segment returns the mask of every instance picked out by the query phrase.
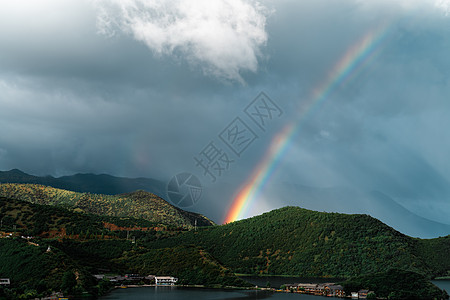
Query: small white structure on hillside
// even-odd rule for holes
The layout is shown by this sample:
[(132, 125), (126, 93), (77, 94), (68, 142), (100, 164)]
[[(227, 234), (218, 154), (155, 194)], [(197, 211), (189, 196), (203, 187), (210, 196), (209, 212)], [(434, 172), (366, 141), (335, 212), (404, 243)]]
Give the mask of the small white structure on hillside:
[(155, 280), (156, 285), (174, 285), (178, 280), (177, 278), (169, 276), (157, 276), (156, 275)]
[(0, 278), (0, 285), (10, 285), (10, 279), (8, 278)]

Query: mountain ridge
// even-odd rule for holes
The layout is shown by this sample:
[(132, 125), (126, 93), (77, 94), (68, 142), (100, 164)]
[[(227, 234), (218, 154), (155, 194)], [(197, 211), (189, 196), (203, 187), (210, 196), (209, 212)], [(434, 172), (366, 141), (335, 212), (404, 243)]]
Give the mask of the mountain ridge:
[(46, 186), (35, 184), (26, 184), (4, 183), (0, 185), (0, 196), (29, 202), (37, 204), (41, 204), (57, 206), (80, 212), (119, 217), (131, 217), (145, 219), (157, 223), (168, 225), (193, 227), (194, 226), (209, 226), (215, 224), (211, 220), (200, 214), (185, 211), (172, 205), (165, 200), (147, 191), (133, 191), (135, 192), (116, 195), (108, 195), (85, 193), (80, 193)]
[(87, 192), (97, 194), (113, 195), (127, 193), (139, 190), (146, 190), (164, 199), (166, 185), (162, 182), (156, 179), (146, 178), (142, 177), (134, 178), (119, 177), (107, 174), (79, 173), (68, 176), (54, 177), (50, 175), (44, 176), (37, 176), (26, 173), (18, 169), (14, 169), (7, 171), (0, 171), (0, 183), (25, 183), (40, 184), (57, 188), (78, 192)]
[[(423, 274), (431, 277), (450, 274), (450, 258), (446, 257), (450, 250), (450, 236), (432, 239), (419, 239), (402, 234), (379, 220), (368, 215), (317, 212), (297, 207), (288, 206), (250, 218), (193, 232), (186, 232), (156, 243), (151, 243), (150, 247), (170, 247), (174, 245), (191, 243), (203, 247), (223, 264), (233, 269), (236, 273), (268, 275), (296, 275), (306, 277), (349, 277), (367, 273), (384, 271), (396, 267)], [(436, 253), (433, 249), (439, 249)]]

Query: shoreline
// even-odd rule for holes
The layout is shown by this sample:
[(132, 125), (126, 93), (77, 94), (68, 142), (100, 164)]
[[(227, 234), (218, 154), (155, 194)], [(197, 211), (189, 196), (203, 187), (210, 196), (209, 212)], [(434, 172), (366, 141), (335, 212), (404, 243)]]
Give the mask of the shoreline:
[(273, 288), (259, 287), (253, 286), (255, 287), (248, 287), (226, 286), (216, 286), (194, 285), (167, 285), (145, 284), (141, 285), (135, 284), (130, 284), (128, 285), (121, 285), (112, 287), (110, 291), (117, 289), (130, 288), (154, 287), (176, 287), (191, 288), (212, 289), (222, 289), (227, 290), (225, 289), (236, 290), (260, 290), (275, 291), (277, 290)]
[(248, 274), (234, 273), (236, 276), (241, 277), (272, 277), (287, 278), (291, 277), (293, 278), (312, 279), (318, 279), (322, 280), (331, 279), (337, 279), (344, 280), (348, 278), (342, 278), (330, 276), (318, 277), (314, 277), (295, 275), (282, 275), (262, 274)]

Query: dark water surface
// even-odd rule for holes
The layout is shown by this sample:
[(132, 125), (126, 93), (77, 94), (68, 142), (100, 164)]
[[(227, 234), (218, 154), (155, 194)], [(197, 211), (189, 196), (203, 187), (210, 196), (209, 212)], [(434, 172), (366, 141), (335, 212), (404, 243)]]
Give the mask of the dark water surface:
[[(132, 299), (141, 300), (179, 300), (183, 299), (194, 300), (198, 299), (219, 300), (248, 300), (252, 299), (289, 300), (301, 299), (302, 300), (325, 299), (322, 297), (301, 294), (275, 293), (266, 291), (244, 290), (232, 290), (210, 289), (197, 288), (175, 287), (144, 287), (140, 288), (115, 289), (108, 295), (100, 299), (108, 300), (128, 300)], [(337, 281), (339, 280), (321, 279), (313, 279), (293, 277), (254, 277), (245, 279), (251, 282), (254, 280), (255, 284), (265, 285), (268, 280), (273, 287), (279, 284), (299, 282), (312, 282), (316, 283), (321, 282)], [(450, 292), (450, 280), (433, 280), (432, 282), (440, 288)]]
[(307, 295), (283, 293), (276, 293), (265, 291), (245, 290), (241, 291), (235, 290), (206, 289), (198, 288), (170, 287), (144, 287), (142, 288), (135, 288), (117, 289), (101, 299), (118, 300), (132, 299), (135, 300), (150, 300), (178, 300), (182, 299), (195, 300), (199, 299), (218, 300), (225, 300), (229, 299), (236, 300), (264, 299), (277, 300), (292, 300), (299, 299), (304, 300), (321, 299), (322, 297)]
[(450, 293), (450, 280), (446, 279), (447, 280), (432, 280), (433, 283), (441, 289), (444, 289), (448, 292), (446, 293)]

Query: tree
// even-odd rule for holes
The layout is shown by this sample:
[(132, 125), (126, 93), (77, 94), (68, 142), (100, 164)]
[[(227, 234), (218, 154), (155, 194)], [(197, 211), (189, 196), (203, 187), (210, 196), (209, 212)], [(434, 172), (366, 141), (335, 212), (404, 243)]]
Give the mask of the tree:
[(74, 291), (73, 290), (77, 283), (75, 274), (72, 271), (68, 270), (70, 271), (66, 271), (63, 276), (61, 289), (65, 292), (64, 293), (70, 294)]
[(446, 290), (444, 288), (442, 291), (442, 299), (449, 299), (449, 296)]
[(377, 295), (373, 292), (369, 292), (367, 295), (367, 299), (377, 299), (376, 296)]

